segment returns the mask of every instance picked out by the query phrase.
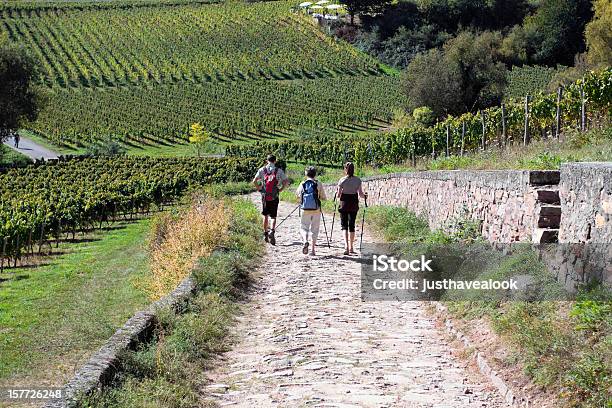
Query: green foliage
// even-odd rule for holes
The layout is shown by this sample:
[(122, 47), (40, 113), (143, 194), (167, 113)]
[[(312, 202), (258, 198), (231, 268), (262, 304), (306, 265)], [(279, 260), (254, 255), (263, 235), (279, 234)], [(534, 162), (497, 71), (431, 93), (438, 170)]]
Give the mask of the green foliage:
[(368, 209), (368, 224), (381, 233), (386, 241), (393, 242), (403, 241), (410, 242), (420, 242), (427, 238), (430, 234), (429, 226), (426, 220), (405, 209), (396, 207), (377, 206)]
[(612, 324), (612, 304), (605, 302), (600, 302), (592, 300), (583, 300), (575, 303), (570, 313), (571, 316), (577, 319), (578, 323), (576, 327), (579, 330), (597, 331), (601, 327), (602, 323), (607, 322), (608, 326)]
[[(25, 126), (59, 144), (86, 146), (109, 135), (127, 145), (145, 146), (153, 144), (185, 143), (190, 124), (195, 122), (206, 124), (206, 130), (212, 133), (212, 141), (227, 143), (242, 143), (281, 137), (298, 127), (336, 128), (349, 123), (369, 123), (375, 119), (390, 120), (394, 107), (401, 106), (401, 93), (398, 88), (398, 78), (386, 76), (357, 76), (353, 77), (324, 78), (295, 81), (231, 81), (206, 84), (184, 84), (109, 88), (55, 89), (48, 93), (49, 103), (41, 112), (38, 120)], [(185, 101), (216, 101), (192, 103)]]
[(531, 61), (540, 64), (555, 65), (553, 64), (572, 65), (575, 55), (585, 50), (584, 31), (585, 27), (592, 17), (592, 2), (588, 0), (543, 0), (535, 13), (526, 18), (523, 25), (526, 35), (528, 53)]
[(432, 50), (421, 56), (416, 57), (407, 68), (403, 81), (403, 87), (409, 102), (409, 108), (414, 109), (421, 106), (429, 106), (438, 118), (451, 114), (460, 114), (475, 109), (485, 108), (500, 102), (505, 82), (506, 67), (500, 60), (501, 56), (498, 51), (501, 46), (502, 37), (499, 33), (487, 32), (479, 34), (464, 32), (446, 42), (442, 51)]
[(124, 158), (93, 158), (75, 159), (64, 162), (11, 170), (0, 176), (0, 237), (7, 240), (6, 253), (8, 257), (18, 257), (28, 246), (28, 237), (45, 238), (53, 236), (58, 237), (62, 232), (88, 230), (98, 227), (120, 215), (125, 215), (149, 210), (152, 205), (160, 207), (168, 201), (178, 198), (186, 191), (205, 184), (229, 181), (243, 181), (249, 179), (256, 170), (258, 162), (253, 159), (242, 160), (226, 159), (163, 159), (122, 157)]
[(547, 152), (543, 152), (534, 157), (524, 159), (519, 157), (518, 163), (520, 168), (532, 170), (552, 170), (559, 169), (562, 160), (560, 156), (551, 154)]
[(111, 137), (107, 136), (107, 137), (92, 144), (87, 147), (86, 154), (93, 156), (118, 156), (126, 154), (126, 150), (124, 146), (123, 146)]
[(288, 12), (294, 4), (286, 1), (253, 3), (227, 2), (212, 5), (187, 4), (134, 7), (115, 6), (78, 8), (57, 6), (50, 8), (44, 6), (27, 8), (5, 6), (0, 8), (1, 29), (11, 33), (13, 42), (29, 47), (40, 62), (42, 79), (45, 84), (52, 87), (68, 87), (187, 82), (196, 83), (250, 79), (278, 79), (305, 78), (313, 76), (332, 76), (342, 73), (366, 73), (378, 71), (377, 63), (372, 59), (357, 53), (346, 44), (321, 35), (306, 17)]
[(429, 127), (427, 126), (432, 126), (435, 122), (435, 117), (433, 112), (429, 107), (425, 106), (414, 109), (412, 116), (415, 122), (419, 125)]
[(521, 67), (513, 66), (511, 71), (508, 71), (507, 78), (507, 85), (504, 92), (504, 99), (512, 99), (523, 98), (527, 95), (535, 95), (541, 92), (546, 92), (549, 84), (561, 67), (557, 68), (553, 68), (535, 65), (537, 66), (523, 66)]
[(34, 89), (34, 82), (37, 75), (37, 69), (33, 58), (28, 55), (22, 47), (16, 47), (5, 43), (4, 39), (0, 35), (0, 143), (6, 139), (12, 132), (16, 131), (25, 120), (32, 120), (36, 118), (41, 102)]
[[(362, 161), (365, 153), (365, 164), (377, 167), (392, 164), (403, 163), (413, 156), (430, 158), (433, 150), (438, 156), (444, 155), (446, 150), (446, 136), (447, 126), (450, 132), (449, 149), (451, 155), (458, 155), (461, 151), (468, 152), (479, 151), (482, 141), (482, 113), (467, 113), (456, 117), (451, 116), (431, 127), (411, 126), (394, 131), (353, 137), (349, 140), (327, 135), (321, 135), (303, 141), (293, 140), (271, 141), (239, 146), (228, 146), (225, 153), (229, 156), (246, 157), (263, 157), (271, 152), (276, 153), (277, 157), (313, 163), (339, 165), (358, 156)], [(598, 73), (590, 72), (582, 79), (566, 87), (561, 104), (563, 123), (576, 123), (579, 117), (581, 104), (580, 89), (584, 88), (591, 115), (607, 117), (612, 101), (612, 68)], [(530, 105), (530, 128), (537, 131), (554, 124), (556, 111), (556, 99), (554, 94), (534, 96)], [(505, 103), (507, 136), (509, 142), (522, 143), (524, 127), (524, 101), (517, 100)], [(502, 112), (500, 106), (484, 110), (486, 128), (485, 141), (487, 146), (499, 145)], [(544, 154), (535, 159), (531, 158), (521, 164), (534, 168), (555, 168), (562, 159), (549, 154)], [(434, 161), (434, 165), (452, 167), (460, 166), (463, 161), (470, 159), (453, 158)], [(465, 123), (466, 137), (462, 139), (462, 127)], [(534, 132), (532, 140), (538, 140), (538, 132)]]
[(587, 57), (590, 64), (594, 66), (599, 66), (603, 67), (612, 66), (612, 42), (610, 28), (612, 25), (612, 3), (608, 0), (594, 0), (594, 18), (586, 25), (585, 36), (587, 48)]

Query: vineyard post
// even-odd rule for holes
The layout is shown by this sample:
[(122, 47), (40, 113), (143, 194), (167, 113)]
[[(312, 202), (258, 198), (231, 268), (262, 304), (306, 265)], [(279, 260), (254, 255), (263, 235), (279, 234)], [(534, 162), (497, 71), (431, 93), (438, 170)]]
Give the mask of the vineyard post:
[(45, 225), (44, 221), (41, 226), (41, 229), (39, 239), (39, 248), (38, 253), (41, 254), (42, 252), (42, 244), (44, 236), (44, 231)]
[(561, 85), (558, 89), (557, 94), (556, 118), (556, 130), (555, 128), (556, 133), (555, 135), (558, 140), (560, 138), (561, 130), (561, 103), (563, 91), (563, 87)]
[(15, 269), (17, 266), (17, 261), (20, 256), (20, 250), (19, 252), (20, 244), (20, 238), (19, 234), (17, 234), (16, 239), (15, 250), (14, 265)]
[(503, 146), (505, 147), (507, 144), (507, 138), (506, 119), (506, 115), (505, 104), (501, 103), (501, 110), (502, 130), (502, 134)]
[(432, 137), (432, 159), (436, 160), (435, 140), (435, 133)]
[(0, 259), (0, 272), (3, 272), (4, 265), (4, 261), (6, 252), (7, 240), (7, 236), (3, 237), (2, 253)]
[(466, 127), (465, 121), (462, 121), (462, 130), (461, 139), (460, 156), (463, 156), (464, 154), (465, 141)]
[(446, 157), (449, 157), (450, 149), (449, 145), (450, 141), (450, 127), (447, 123), (446, 130)]
[(482, 128), (482, 130), (481, 149), (484, 151), (486, 150), (486, 138), (485, 140), (486, 134), (486, 122), (485, 113), (482, 109), (480, 112), (481, 116)]
[(584, 85), (582, 85), (580, 89), (581, 101), (581, 132), (585, 132), (586, 130), (586, 102), (585, 98)]
[(525, 98), (525, 109), (524, 134), (523, 143), (525, 146), (530, 143), (529, 137), (530, 139), (529, 130), (529, 104), (530, 98), (528, 94)]

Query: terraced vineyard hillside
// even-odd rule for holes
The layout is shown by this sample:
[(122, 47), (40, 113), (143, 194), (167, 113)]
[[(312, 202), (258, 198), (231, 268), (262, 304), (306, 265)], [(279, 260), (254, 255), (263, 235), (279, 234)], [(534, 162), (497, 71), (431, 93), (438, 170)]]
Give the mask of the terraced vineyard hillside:
[(58, 144), (81, 146), (110, 135), (129, 144), (183, 142), (190, 123), (200, 122), (223, 142), (247, 141), (274, 134), (279, 130), (289, 133), (299, 127), (337, 127), (352, 123), (370, 124), (376, 120), (387, 121), (400, 99), (396, 76), (387, 75), (377, 61), (342, 42), (325, 35), (308, 17), (291, 11), (293, 3), (284, 1), (253, 3), (230, 1), (218, 4), (180, 3), (139, 4), (122, 2), (76, 5), (6, 5), (0, 8), (0, 31), (29, 50), (41, 64), (40, 82), (47, 90), (48, 102), (38, 121), (27, 126)]

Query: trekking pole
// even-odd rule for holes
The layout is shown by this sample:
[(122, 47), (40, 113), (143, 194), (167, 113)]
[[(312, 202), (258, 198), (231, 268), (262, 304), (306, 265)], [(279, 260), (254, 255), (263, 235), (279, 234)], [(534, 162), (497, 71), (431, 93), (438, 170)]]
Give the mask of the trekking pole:
[(334, 195), (333, 204), (334, 202), (334, 208), (333, 212), (331, 229), (330, 234), (330, 242), (333, 238), (333, 231), (335, 219), (336, 211), (336, 200), (337, 192), (335, 192)]
[(275, 228), (276, 231), (280, 226), (286, 220), (299, 208), (300, 208), (300, 205), (298, 205), (295, 209), (291, 211), (291, 213), (284, 218)]
[(364, 228), (365, 216), (366, 210), (368, 206), (367, 203), (367, 195), (364, 199), (365, 205), (362, 216), (362, 224), (360, 238), (360, 246), (359, 248), (361, 253), (362, 249), (362, 245)]
[(323, 219), (324, 229), (325, 233), (327, 242), (328, 244), (328, 248), (331, 248), (330, 241), (330, 240), (327, 234), (326, 225), (324, 215), (322, 211), (322, 209), (320, 209), (321, 213), (322, 221)]

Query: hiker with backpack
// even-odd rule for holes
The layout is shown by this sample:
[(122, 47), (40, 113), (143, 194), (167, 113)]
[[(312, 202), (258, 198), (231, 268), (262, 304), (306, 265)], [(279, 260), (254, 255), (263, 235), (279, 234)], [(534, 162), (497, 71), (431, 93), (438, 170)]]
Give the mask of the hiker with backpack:
[[(315, 249), (319, 231), (320, 223), (322, 215), (321, 204), (321, 200), (326, 199), (324, 189), (322, 183), (315, 179), (316, 175), (316, 168), (311, 166), (307, 168), (305, 172), (306, 178), (299, 186), (296, 192), (296, 195), (300, 203), (300, 207), (302, 211), (300, 233), (302, 238), (303, 246), (302, 251), (305, 255), (309, 253), (309, 245), (310, 247), (310, 255), (316, 255)], [(311, 245), (309, 242), (309, 234), (311, 238)]]
[(340, 179), (338, 183), (337, 197), (339, 197), (339, 211), (341, 218), (341, 228), (344, 232), (345, 250), (343, 255), (355, 254), (354, 248), (355, 232), (355, 227), (356, 219), (359, 208), (359, 196), (367, 200), (367, 193), (363, 192), (361, 179), (353, 175), (355, 168), (353, 162), (347, 162), (344, 166), (345, 176)]
[(262, 210), (264, 237), (265, 241), (273, 245), (276, 245), (275, 233), (276, 221), (279, 202), (279, 194), (289, 183), (288, 178), (283, 170), (276, 166), (276, 157), (273, 155), (269, 155), (266, 160), (266, 164), (258, 170), (253, 180), (253, 185), (262, 193)]

